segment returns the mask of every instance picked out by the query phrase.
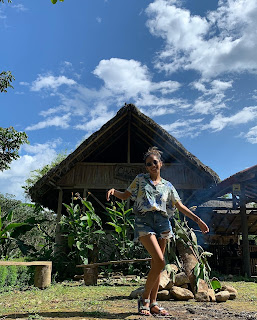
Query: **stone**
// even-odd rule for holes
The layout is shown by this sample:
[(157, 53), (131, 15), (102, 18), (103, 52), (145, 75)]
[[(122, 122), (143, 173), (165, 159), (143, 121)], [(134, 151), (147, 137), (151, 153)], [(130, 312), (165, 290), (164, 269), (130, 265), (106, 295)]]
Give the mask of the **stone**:
[(186, 301), (190, 299), (193, 299), (194, 297), (193, 293), (190, 290), (182, 288), (176, 286), (172, 286), (174, 287), (170, 290), (171, 297), (175, 299), (175, 300)]
[(175, 279), (175, 286), (178, 286), (179, 287), (185, 284), (186, 283), (190, 283), (190, 281), (188, 277), (184, 272), (179, 272), (181, 273), (176, 274)]
[(214, 290), (209, 288), (207, 292), (207, 294), (209, 297), (211, 302), (216, 302), (216, 298)]
[(229, 300), (233, 300), (237, 297), (238, 293), (236, 289), (232, 286), (227, 285), (223, 285), (221, 289), (223, 291), (228, 291), (230, 294)]
[(171, 296), (169, 290), (162, 290), (158, 292), (157, 295), (157, 300), (162, 301), (170, 300)]
[(175, 264), (167, 264), (165, 268), (168, 272), (168, 273), (172, 273), (171, 272), (175, 274), (177, 273), (179, 269), (178, 268)]
[(141, 296), (144, 291), (144, 287), (140, 287), (135, 290), (131, 292), (129, 297), (132, 299), (137, 299)]
[(202, 279), (199, 279), (199, 283), (197, 292), (208, 292), (209, 288), (207, 283)]
[(210, 298), (207, 292), (197, 292), (195, 295), (195, 300), (198, 302), (209, 302), (210, 300)]
[(163, 270), (161, 273), (160, 277), (159, 290), (161, 290), (165, 289), (167, 285), (170, 281), (170, 278), (167, 270)]
[(165, 289), (168, 290), (172, 289), (173, 285), (174, 287), (174, 283), (171, 279), (167, 285), (166, 285)]
[(230, 293), (227, 291), (221, 291), (215, 294), (216, 300), (218, 302), (224, 302), (228, 300), (230, 296)]
[(186, 283), (180, 286), (182, 288), (189, 289), (189, 285)]

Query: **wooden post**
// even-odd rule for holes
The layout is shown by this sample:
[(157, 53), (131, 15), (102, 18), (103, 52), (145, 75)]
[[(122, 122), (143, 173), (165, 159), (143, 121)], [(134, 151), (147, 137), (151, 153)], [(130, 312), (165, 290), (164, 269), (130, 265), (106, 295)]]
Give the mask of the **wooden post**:
[(51, 277), (52, 265), (42, 265), (40, 266), (36, 266), (35, 268), (34, 281), (34, 285), (39, 288), (42, 289), (46, 288), (51, 285)]
[(94, 267), (84, 267), (84, 279), (85, 285), (97, 285), (98, 271), (98, 267), (96, 266)]
[(243, 273), (249, 277), (251, 276), (250, 257), (249, 243), (248, 236), (248, 224), (246, 212), (246, 204), (245, 189), (245, 185), (241, 182), (241, 186), (240, 205), (241, 224), (242, 226), (242, 237), (243, 257)]
[(62, 208), (63, 194), (63, 190), (61, 189), (59, 190), (58, 203), (57, 213), (56, 222), (55, 239), (54, 255), (60, 252), (61, 252), (60, 248), (62, 244), (61, 232), (60, 228), (60, 224), (59, 224), (62, 214)]

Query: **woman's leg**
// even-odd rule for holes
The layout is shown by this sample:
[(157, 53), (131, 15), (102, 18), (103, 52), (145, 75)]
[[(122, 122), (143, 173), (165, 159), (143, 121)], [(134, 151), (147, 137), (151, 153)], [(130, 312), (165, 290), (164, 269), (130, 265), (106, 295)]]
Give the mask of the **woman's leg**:
[[(159, 287), (160, 279), (160, 275), (159, 275), (156, 281), (154, 286), (153, 287), (150, 296), (150, 302), (151, 304), (157, 301), (157, 295)], [(163, 309), (160, 312), (160, 309), (158, 305), (151, 307), (151, 313), (161, 314), (164, 315), (168, 315), (168, 314), (167, 310)], [(162, 251), (163, 255), (164, 255), (167, 242), (167, 240), (162, 238), (158, 240), (158, 242)]]
[[(148, 234), (150, 235), (143, 236), (139, 239), (148, 252), (152, 258), (151, 264), (151, 268), (148, 274), (147, 280), (145, 285), (145, 289), (143, 295), (142, 294), (143, 299), (151, 299), (151, 302), (156, 301), (156, 298), (158, 290), (160, 278), (160, 274), (165, 265), (164, 252), (166, 244), (166, 239), (160, 239), (158, 243), (156, 235)], [(142, 310), (142, 313), (149, 314), (148, 310)]]
[[(160, 273), (153, 287), (150, 295), (150, 299), (151, 303), (156, 301), (158, 291), (159, 287), (160, 279)], [(159, 239), (158, 242), (163, 255), (164, 256), (167, 240), (165, 239)]]

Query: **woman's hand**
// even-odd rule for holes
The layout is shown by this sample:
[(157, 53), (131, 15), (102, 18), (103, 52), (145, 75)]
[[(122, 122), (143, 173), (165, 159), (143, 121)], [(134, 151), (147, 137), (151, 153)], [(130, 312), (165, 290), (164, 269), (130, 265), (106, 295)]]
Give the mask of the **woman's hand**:
[(106, 195), (107, 201), (111, 200), (110, 199), (110, 196), (114, 195), (115, 189), (113, 188), (109, 190), (108, 191)]
[(197, 222), (198, 225), (203, 234), (207, 233), (209, 232), (209, 228), (208, 227), (205, 223), (206, 222), (202, 221), (199, 217), (199, 220)]

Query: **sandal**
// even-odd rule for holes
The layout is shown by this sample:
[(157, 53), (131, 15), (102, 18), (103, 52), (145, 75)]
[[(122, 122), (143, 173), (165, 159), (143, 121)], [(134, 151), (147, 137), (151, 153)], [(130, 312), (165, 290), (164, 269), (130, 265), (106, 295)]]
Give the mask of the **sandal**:
[(153, 302), (150, 306), (149, 309), (150, 307), (150, 312), (152, 308), (156, 306), (158, 307), (159, 311), (157, 312), (151, 312), (152, 314), (153, 315), (165, 317), (170, 315), (169, 314), (168, 311), (163, 308), (164, 307), (159, 307), (158, 303), (157, 302)]
[[(143, 299), (141, 296), (138, 300), (138, 313), (141, 315), (145, 316), (149, 316), (151, 315), (150, 311), (150, 307), (145, 306), (144, 304), (149, 303), (150, 303), (150, 300), (148, 299)], [(149, 312), (149, 314), (144, 313), (141, 311), (145, 310)]]

